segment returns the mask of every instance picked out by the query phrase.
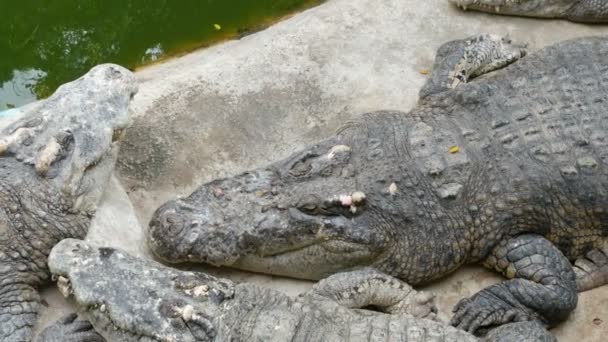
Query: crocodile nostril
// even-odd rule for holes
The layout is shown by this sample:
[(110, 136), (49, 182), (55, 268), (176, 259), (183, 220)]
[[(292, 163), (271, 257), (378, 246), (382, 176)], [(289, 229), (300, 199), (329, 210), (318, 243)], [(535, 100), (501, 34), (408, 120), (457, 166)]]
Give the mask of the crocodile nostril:
[(186, 220), (179, 215), (173, 212), (164, 212), (158, 217), (157, 224), (152, 224), (157, 226), (157, 233), (165, 235), (169, 235), (173, 236), (179, 234), (183, 230), (185, 225), (184, 222)]

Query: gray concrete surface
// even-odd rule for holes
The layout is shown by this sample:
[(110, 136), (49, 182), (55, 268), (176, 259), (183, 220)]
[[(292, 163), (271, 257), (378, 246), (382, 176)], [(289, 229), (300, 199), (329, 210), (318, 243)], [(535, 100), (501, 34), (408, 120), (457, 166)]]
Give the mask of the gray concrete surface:
[[(286, 155), (308, 143), (331, 134), (342, 124), (359, 113), (381, 109), (410, 110), (416, 102), (418, 90), (426, 79), (420, 71), (431, 66), (436, 48), (443, 42), (482, 32), (510, 35), (515, 41), (527, 41), (533, 50), (561, 40), (582, 36), (608, 34), (608, 26), (591, 26), (566, 22), (495, 16), (481, 13), (461, 12), (443, 0), (330, 0), (325, 4), (297, 15), (256, 34), (192, 53), (139, 71), (138, 76), (142, 83), (133, 105), (135, 116), (134, 125), (128, 132), (118, 165), (116, 182), (109, 189), (108, 199), (95, 221), (90, 238), (108, 245), (123, 246), (145, 256), (141, 243), (141, 227), (146, 225), (154, 209), (166, 200), (190, 193), (198, 184), (220, 176), (231, 175)], [(579, 306), (567, 322), (553, 330), (561, 341), (605, 341), (608, 337), (608, 286), (581, 295)], [(479, 268), (469, 267), (428, 287), (437, 293), (443, 319), (447, 319), (451, 307), (457, 300), (499, 280), (498, 276)], [(212, 272), (281, 289), (291, 294), (299, 293), (311, 285), (306, 282), (214, 269)], [(44, 295), (49, 305), (43, 316), (47, 321), (68, 309), (52, 288)]]

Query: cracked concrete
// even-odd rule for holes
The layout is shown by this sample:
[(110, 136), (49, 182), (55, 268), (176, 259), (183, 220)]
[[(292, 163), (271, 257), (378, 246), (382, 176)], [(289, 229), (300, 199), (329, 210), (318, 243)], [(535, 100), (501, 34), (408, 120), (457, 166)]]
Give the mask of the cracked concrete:
[[(531, 50), (562, 40), (582, 36), (608, 34), (608, 26), (593, 26), (560, 21), (497, 16), (475, 12), (463, 12), (448, 4), (447, 0), (330, 0), (325, 4), (299, 14), (260, 32), (236, 41), (231, 41), (140, 70), (137, 75), (142, 84), (133, 104), (135, 115), (133, 127), (128, 131), (117, 168), (117, 181), (113, 182), (89, 238), (108, 245), (119, 246), (141, 255), (147, 255), (141, 244), (141, 227), (146, 225), (154, 209), (167, 200), (189, 193), (202, 182), (266, 164), (320, 138), (328, 136), (349, 119), (364, 112), (382, 109), (409, 110), (415, 105), (418, 91), (427, 77), (420, 72), (431, 67), (435, 51), (443, 42), (482, 32), (509, 35), (514, 41), (527, 41)], [(561, 341), (604, 341), (608, 333), (608, 286), (581, 294), (578, 308), (568, 321), (553, 330)], [(455, 301), (501, 279), (491, 272), (475, 267), (468, 267), (428, 287), (437, 292), (442, 318), (447, 319)], [(296, 294), (310, 287), (311, 283), (226, 270), (210, 269), (214, 273), (281, 289), (290, 294)], [(44, 293), (49, 306), (43, 313), (44, 323), (69, 310), (53, 288)]]

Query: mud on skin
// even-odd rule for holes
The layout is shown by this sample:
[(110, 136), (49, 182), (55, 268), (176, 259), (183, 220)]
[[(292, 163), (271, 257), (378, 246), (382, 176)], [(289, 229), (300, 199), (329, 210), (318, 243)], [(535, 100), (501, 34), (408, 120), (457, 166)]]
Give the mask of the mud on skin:
[[(401, 341), (478, 341), (474, 336), (444, 324), (420, 317), (431, 317), (431, 297), (424, 293), (416, 291), (402, 281), (369, 268), (336, 274), (319, 282), (311, 291), (294, 298), (277, 291), (262, 288), (246, 283), (238, 284), (202, 273), (189, 272), (168, 268), (153, 261), (137, 258), (117, 249), (93, 246), (81, 240), (65, 239), (54, 247), (49, 258), (49, 266), (53, 274), (58, 277), (60, 290), (75, 303), (99, 333), (109, 341), (178, 341), (182, 342), (197, 341), (374, 341), (378, 340)], [(526, 322), (507, 325), (509, 331), (499, 331), (489, 341), (522, 341), (531, 336), (530, 331), (542, 337), (549, 337), (541, 325)], [(373, 305), (377, 311), (362, 309)]]
[[(0, 341), (30, 341), (40, 302), (38, 288), (51, 280), (46, 263), (51, 248), (62, 239), (70, 237), (83, 238), (114, 166), (120, 138), (129, 121), (128, 107), (130, 100), (137, 91), (137, 84), (132, 74), (121, 66), (107, 64), (95, 67), (81, 78), (62, 86), (49, 98), (34, 105), (18, 120), (0, 132), (0, 168), (2, 175), (0, 182), (0, 301)], [(69, 341), (70, 335), (95, 338), (96, 334), (78, 321), (65, 321), (64, 341)]]
[[(445, 276), (465, 263), (480, 263), (505, 275), (509, 280), (485, 289), (457, 304), (452, 324), (479, 335), (491, 327), (514, 321), (533, 321), (550, 327), (565, 319), (577, 305), (577, 292), (603, 285), (608, 278), (608, 233), (607, 116), (608, 64), (604, 61), (608, 48), (607, 38), (586, 38), (563, 42), (524, 57), (524, 48), (498, 36), (482, 35), (444, 44), (438, 51), (431, 77), (421, 92), (420, 104), (411, 113), (381, 112), (363, 115), (359, 121), (347, 125), (340, 133), (268, 166), (202, 185), (188, 198), (167, 202), (154, 213), (147, 234), (148, 244), (157, 256), (168, 262), (200, 262), (298, 278), (321, 279), (331, 274), (367, 266), (417, 285)], [(517, 62), (495, 72), (488, 66), (501, 67), (520, 58)]]
[(450, 0), (448, 1), (465, 10), (469, 9), (497, 14), (545, 18), (562, 18), (577, 22), (598, 23), (604, 23), (608, 22), (608, 0)]

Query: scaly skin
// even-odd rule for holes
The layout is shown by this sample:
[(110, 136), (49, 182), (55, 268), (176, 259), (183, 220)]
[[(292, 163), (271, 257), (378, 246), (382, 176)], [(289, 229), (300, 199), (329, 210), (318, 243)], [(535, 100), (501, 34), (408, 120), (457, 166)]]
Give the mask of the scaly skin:
[[(410, 113), (386, 112), (367, 114), (338, 134), (274, 164), (233, 177), (216, 180), (200, 187), (190, 197), (168, 202), (159, 208), (150, 222), (147, 242), (156, 255), (169, 262), (201, 262), (299, 278), (320, 279), (337, 272), (370, 266), (415, 285), (445, 276), (465, 263), (482, 263), (512, 279), (482, 291), (457, 305), (452, 324), (472, 332), (511, 321), (532, 320), (551, 326), (564, 319), (577, 305), (577, 289), (588, 289), (605, 283), (608, 224), (607, 118), (608, 88), (608, 38), (587, 38), (556, 44), (526, 57), (505, 68), (451, 88), (456, 72), (473, 60), (504, 60), (499, 51), (517, 52), (488, 36), (448, 43), (439, 50), (431, 80), (423, 90), (420, 105)], [(574, 270), (569, 262), (586, 255), (585, 262)], [(480, 58), (498, 53), (498, 58)]]
[(80, 79), (61, 86), (54, 95), (25, 112), (21, 118), (0, 132), (0, 168), (2, 175), (0, 182), (0, 307), (0, 341), (29, 341), (36, 318), (40, 299), (37, 287), (49, 282), (50, 276), (46, 263), (51, 248), (62, 239), (70, 237), (84, 238), (92, 216), (106, 184), (110, 178), (118, 150), (118, 140), (129, 121), (127, 109), (130, 100), (137, 90), (136, 81), (129, 71), (117, 65), (103, 65), (94, 68)]
[(562, 18), (577, 22), (598, 23), (604, 23), (608, 22), (608, 0), (450, 0), (448, 1), (466, 10), (468, 9), (498, 14), (509, 15), (532, 17), (549, 18)]
[[(139, 259), (117, 249), (94, 247), (81, 240), (67, 239), (56, 245), (49, 258), (49, 268), (59, 278), (60, 290), (72, 299), (97, 330), (109, 341), (131, 342), (164, 341), (188, 342), (193, 341), (338, 341), (478, 341), (473, 335), (431, 320), (413, 317), (405, 312), (416, 311), (424, 317), (429, 297), (415, 291), (399, 280), (370, 269), (337, 274), (316, 284), (313, 290), (293, 299), (282, 293), (245, 283), (237, 284), (201, 273), (187, 272), (168, 268), (150, 260)], [(530, 341), (530, 331), (541, 336), (547, 336), (541, 326), (528, 324), (525, 329), (516, 329), (521, 323), (515, 323), (510, 331), (497, 333), (497, 341)], [(371, 305), (386, 313), (359, 309)]]

